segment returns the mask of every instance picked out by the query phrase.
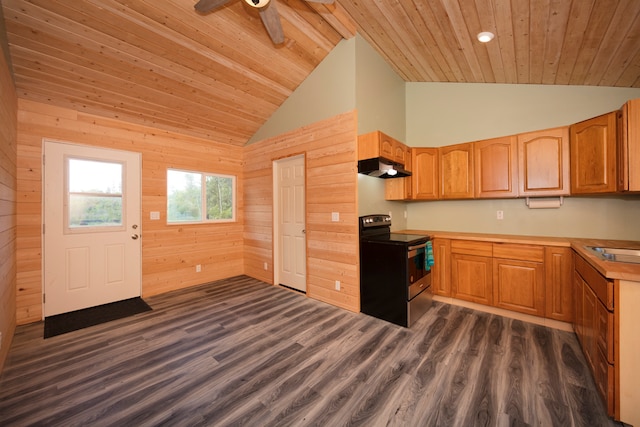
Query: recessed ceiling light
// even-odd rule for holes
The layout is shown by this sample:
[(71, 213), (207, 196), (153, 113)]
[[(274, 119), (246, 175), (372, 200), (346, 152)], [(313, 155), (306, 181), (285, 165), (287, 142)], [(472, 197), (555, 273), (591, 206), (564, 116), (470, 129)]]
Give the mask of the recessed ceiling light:
[(494, 38), (494, 34), (490, 32), (480, 32), (477, 36), (478, 40), (483, 43), (486, 43), (490, 41)]

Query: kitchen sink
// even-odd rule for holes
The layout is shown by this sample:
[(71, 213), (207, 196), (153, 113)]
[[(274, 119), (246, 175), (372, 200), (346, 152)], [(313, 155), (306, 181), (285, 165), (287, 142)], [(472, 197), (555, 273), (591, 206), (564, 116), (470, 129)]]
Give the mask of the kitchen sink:
[(640, 264), (640, 249), (616, 248), (607, 247), (587, 246), (586, 248), (590, 250), (597, 256), (602, 259), (607, 261), (622, 262)]

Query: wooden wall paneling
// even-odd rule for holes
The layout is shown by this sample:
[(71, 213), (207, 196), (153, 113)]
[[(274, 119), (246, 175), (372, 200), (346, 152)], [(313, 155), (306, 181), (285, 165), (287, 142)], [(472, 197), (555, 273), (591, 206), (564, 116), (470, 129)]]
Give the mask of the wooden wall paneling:
[[(18, 108), (16, 92), (10, 71), (4, 55), (0, 54), (0, 90), (1, 97), (0, 114), (0, 261), (0, 315), (0, 331), (3, 335), (0, 339), (0, 371), (1, 373), (9, 350), (16, 324), (17, 242), (17, 115)], [(0, 34), (0, 52), (4, 52), (6, 41), (4, 34)]]
[[(273, 284), (273, 271), (263, 271), (264, 262), (273, 269), (272, 186), (272, 164), (274, 160), (304, 153), (306, 158), (306, 186), (307, 296), (353, 311), (359, 311), (359, 272), (357, 214), (357, 127), (355, 113), (348, 112), (248, 146), (245, 150), (245, 232), (245, 274)], [(331, 222), (331, 212), (340, 212), (340, 222)], [(341, 281), (341, 291), (335, 290), (335, 280)]]
[[(242, 148), (190, 136), (101, 117), (21, 99), (19, 103), (18, 126), (18, 213), (19, 221), (17, 237), (18, 277), (17, 316), (20, 324), (42, 319), (41, 238), (41, 196), (42, 181), (41, 151), (43, 138), (115, 149), (142, 152), (142, 292), (144, 297), (243, 273), (243, 243), (242, 236), (243, 206)], [(237, 222), (206, 225), (166, 225), (166, 172), (166, 168), (172, 168), (237, 175)], [(161, 219), (155, 222), (149, 219), (151, 211), (160, 211)], [(202, 264), (202, 272), (195, 273), (195, 264)]]

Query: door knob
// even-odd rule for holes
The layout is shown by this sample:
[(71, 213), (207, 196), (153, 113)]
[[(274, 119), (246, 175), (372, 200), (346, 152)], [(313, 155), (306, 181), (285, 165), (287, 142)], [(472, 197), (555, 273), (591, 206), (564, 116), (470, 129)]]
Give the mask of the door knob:
[(135, 240), (139, 238), (139, 235), (137, 234), (132, 234), (131, 237), (134, 241)]

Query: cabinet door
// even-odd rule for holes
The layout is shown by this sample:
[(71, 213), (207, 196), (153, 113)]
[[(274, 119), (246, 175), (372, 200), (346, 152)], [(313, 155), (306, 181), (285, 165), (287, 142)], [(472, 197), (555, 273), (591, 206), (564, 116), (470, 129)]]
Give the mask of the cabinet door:
[(545, 317), (566, 322), (573, 322), (574, 309), (572, 282), (573, 261), (571, 248), (563, 247), (545, 247)]
[(456, 298), (487, 305), (492, 305), (493, 300), (492, 293), (492, 261), (489, 257), (461, 254), (452, 254), (451, 259), (452, 264), (451, 269), (452, 296)]
[(380, 156), (390, 160), (394, 159), (395, 152), (395, 148), (394, 144), (395, 140), (384, 133), (380, 132), (379, 135), (379, 144)]
[[(410, 200), (413, 198), (412, 175), (411, 177), (387, 179), (385, 181), (385, 200)], [(412, 170), (412, 160), (411, 150), (402, 144), (403, 150), (404, 151), (403, 160), (405, 163), (405, 168), (408, 172)]]
[(597, 298), (585, 281), (583, 289), (583, 334), (584, 338), (583, 343), (583, 351), (591, 366), (592, 372), (595, 368), (598, 361), (594, 359), (597, 351), (596, 340), (596, 330)]
[(473, 142), (474, 152), (473, 156), (475, 163), (474, 169), (475, 175), (475, 196), (479, 198), (502, 198), (515, 197), (518, 195), (517, 184), (517, 140), (515, 136), (505, 137)]
[(596, 318), (597, 322), (597, 345), (606, 357), (607, 362), (613, 364), (614, 362), (614, 317), (612, 312), (608, 311), (604, 305), (598, 300)]
[(517, 135), (518, 145), (518, 152), (519, 196), (547, 196), (568, 195), (570, 189), (569, 180), (569, 126)]
[(571, 175), (571, 194), (615, 193), (617, 186), (617, 156), (616, 149), (617, 137), (616, 132), (617, 124), (616, 111), (575, 124), (570, 127), (570, 153)]
[(597, 354), (594, 355), (594, 378), (597, 389), (606, 407), (608, 415), (613, 417), (615, 413), (615, 382), (615, 372), (614, 365), (608, 363), (605, 356), (601, 351), (597, 351)]
[(413, 198), (419, 200), (433, 200), (438, 199), (438, 148), (413, 148), (411, 153), (412, 161), (412, 179)]
[(444, 199), (462, 199), (474, 197), (473, 152), (471, 143), (465, 143), (439, 148), (440, 190), (440, 196)]
[(544, 264), (537, 262), (493, 258), (493, 294), (494, 306), (531, 315), (544, 316)]
[(447, 239), (435, 238), (432, 243), (433, 247), (434, 263), (432, 271), (432, 292), (437, 295), (449, 297), (451, 296), (451, 268), (450, 264), (451, 250), (451, 242)]
[(393, 144), (393, 157), (390, 159), (401, 164), (405, 165), (407, 164), (406, 153), (406, 146), (402, 143), (394, 139)]
[(583, 347), (584, 347), (584, 313), (583, 309), (584, 289), (585, 284), (582, 278), (577, 271), (574, 271), (573, 287), (574, 291), (573, 293), (574, 309), (574, 330)]
[(640, 99), (635, 99), (627, 102), (618, 114), (618, 135), (619, 139), (618, 154), (618, 191), (640, 191)]

